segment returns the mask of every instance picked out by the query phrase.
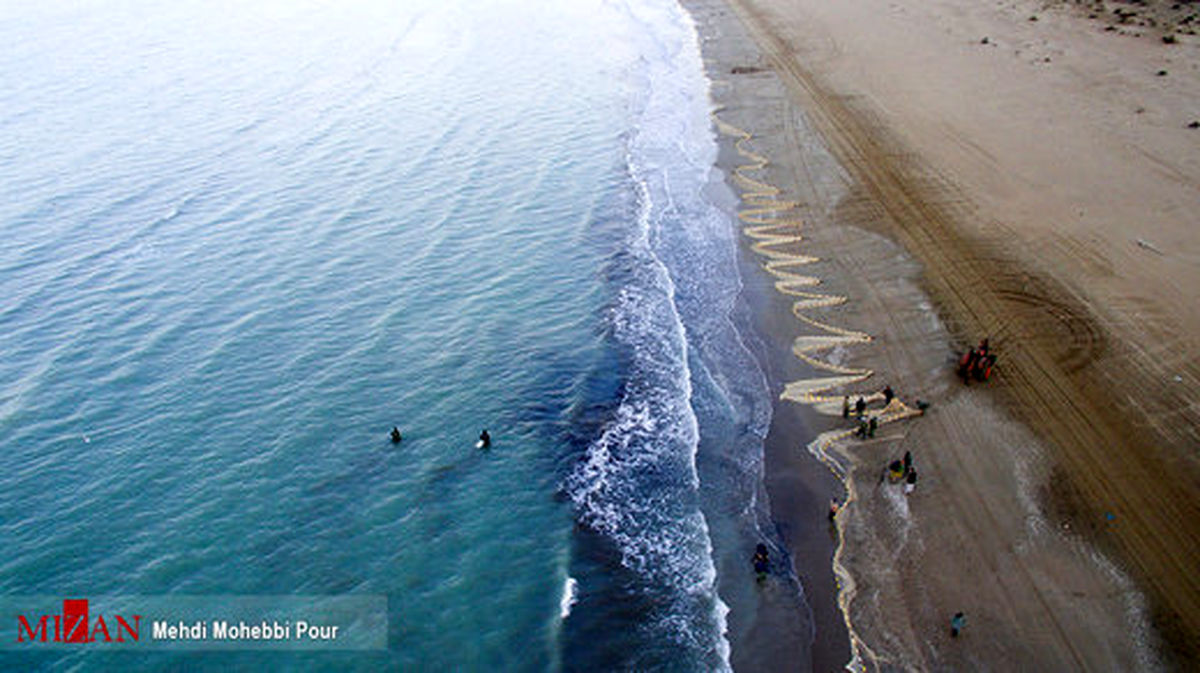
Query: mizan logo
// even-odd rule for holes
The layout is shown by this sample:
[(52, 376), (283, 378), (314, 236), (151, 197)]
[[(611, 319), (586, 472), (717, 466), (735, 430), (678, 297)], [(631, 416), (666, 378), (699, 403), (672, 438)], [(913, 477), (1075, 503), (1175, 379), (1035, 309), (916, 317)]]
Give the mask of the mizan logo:
[(138, 642), (141, 615), (132, 615), (132, 624), (122, 615), (112, 615), (107, 622), (104, 615), (96, 614), (94, 619), (90, 619), (88, 599), (64, 599), (62, 614), (41, 615), (30, 620), (26, 615), (17, 615), (17, 642), (54, 642), (59, 643)]

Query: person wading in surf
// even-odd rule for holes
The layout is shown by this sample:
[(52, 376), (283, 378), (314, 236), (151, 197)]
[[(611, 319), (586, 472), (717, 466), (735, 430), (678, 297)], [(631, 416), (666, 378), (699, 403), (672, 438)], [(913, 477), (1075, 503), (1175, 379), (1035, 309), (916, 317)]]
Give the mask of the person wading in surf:
[(769, 568), (768, 550), (765, 544), (759, 543), (756, 548), (756, 552), (752, 560), (753, 565), (758, 581), (762, 582), (766, 578)]

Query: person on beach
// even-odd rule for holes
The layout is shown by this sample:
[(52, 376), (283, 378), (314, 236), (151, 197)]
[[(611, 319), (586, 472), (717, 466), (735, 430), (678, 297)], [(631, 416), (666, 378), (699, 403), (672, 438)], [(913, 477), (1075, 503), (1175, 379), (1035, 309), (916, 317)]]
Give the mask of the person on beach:
[(840, 508), (837, 498), (831, 498), (830, 505), (828, 517), (831, 522), (835, 521), (835, 520)]
[(392, 443), (399, 444), (402, 440), (402, 436), (398, 428), (394, 426), (391, 431), (390, 436)]
[(911, 451), (907, 450), (906, 451), (903, 458), (904, 473), (906, 474), (912, 470), (913, 466), (913, 461)]
[(868, 435), (869, 429), (869, 424), (866, 419), (862, 419), (860, 416), (858, 423), (858, 427), (855, 432), (855, 435), (861, 439), (866, 439)]
[(849, 398), (847, 394), (843, 399), (842, 411), (842, 415), (843, 419), (848, 419), (850, 410)]
[(860, 396), (857, 400), (855, 404), (855, 410), (857, 415), (861, 418), (865, 411), (867, 406), (864, 398)]
[(869, 420), (867, 432), (867, 436), (873, 438), (878, 427), (878, 420), (876, 416), (871, 416)]
[(911, 468), (907, 471), (907, 475), (905, 480), (904, 493), (907, 495), (911, 494), (915, 488), (915, 485), (917, 481), (917, 472), (915, 468)]
[(965, 385), (969, 385), (978, 357), (977, 351), (973, 348), (966, 353), (960, 359), (957, 373), (962, 378)]
[(981, 355), (976, 359), (971, 373), (976, 380), (982, 382), (987, 381), (990, 377), (991, 370), (996, 360), (996, 356), (992, 354), (990, 355)]
[(895, 397), (893, 389), (888, 384), (882, 391), (885, 401), (885, 406), (889, 405), (894, 398)]
[(490, 448), (491, 443), (491, 439), (488, 432), (485, 428), (479, 435), (479, 447), (485, 449)]
[(950, 623), (951, 628), (950, 632), (951, 638), (957, 638), (960, 631), (966, 626), (966, 618), (963, 612), (959, 611), (951, 618)]
[(757, 574), (757, 578), (760, 582), (765, 580), (769, 567), (768, 551), (765, 544), (759, 543), (756, 548), (752, 561), (755, 573)]
[(887, 472), (888, 480), (892, 483), (898, 482), (904, 477), (902, 460), (894, 460), (888, 465)]

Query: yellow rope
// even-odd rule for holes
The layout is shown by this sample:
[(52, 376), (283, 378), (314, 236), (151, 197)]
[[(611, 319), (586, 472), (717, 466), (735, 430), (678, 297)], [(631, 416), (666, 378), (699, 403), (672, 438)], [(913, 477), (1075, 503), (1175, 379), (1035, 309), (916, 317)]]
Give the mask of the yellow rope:
[[(807, 312), (846, 303), (847, 297), (811, 291), (821, 283), (819, 278), (801, 272), (805, 266), (817, 262), (819, 258), (782, 249), (791, 245), (793, 250), (803, 241), (801, 220), (794, 216), (801, 203), (780, 199), (781, 189), (749, 174), (760, 175), (768, 164), (768, 159), (750, 148), (751, 134), (722, 120), (714, 113), (713, 118), (719, 131), (736, 139), (735, 150), (747, 161), (733, 169), (734, 183), (741, 187), (740, 197), (743, 205), (738, 216), (743, 225), (743, 233), (752, 240), (751, 249), (766, 258), (763, 268), (775, 278), (775, 289), (795, 299), (792, 310), (796, 318), (822, 333), (795, 337), (792, 349), (794, 355), (815, 369), (830, 374), (787, 383), (780, 398), (808, 405), (826, 415), (840, 415), (842, 399), (829, 391), (843, 390), (872, 376), (872, 370), (838, 365), (818, 357), (821, 353), (842, 345), (863, 344), (873, 341), (869, 334), (832, 325), (812, 318)], [(843, 512), (859, 498), (847, 466), (851, 460), (844, 450), (844, 442), (854, 433), (854, 429), (840, 429), (822, 433), (808, 445), (807, 449), (843, 482), (848, 496), (836, 516), (838, 543), (833, 556), (833, 569), (838, 587), (838, 604), (849, 634), (853, 656), (846, 667), (851, 670), (865, 670), (864, 660), (869, 659), (877, 669), (882, 660), (858, 635), (850, 619), (849, 608), (856, 594), (855, 581), (842, 562), (845, 543)], [(875, 416), (879, 426), (923, 413), (894, 398)], [(882, 399), (882, 392), (858, 395), (868, 402)]]

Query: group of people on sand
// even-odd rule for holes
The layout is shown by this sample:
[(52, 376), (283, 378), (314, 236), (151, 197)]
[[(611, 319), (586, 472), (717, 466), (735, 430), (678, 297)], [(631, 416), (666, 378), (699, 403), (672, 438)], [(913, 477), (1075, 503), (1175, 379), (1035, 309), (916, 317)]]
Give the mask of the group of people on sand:
[[(866, 398), (860, 394), (854, 403), (854, 414), (861, 419), (866, 412)], [(890, 385), (885, 385), (881, 394), (883, 397), (883, 407), (886, 408), (896, 396)], [(850, 396), (846, 395), (841, 397), (841, 417), (848, 419), (851, 409), (850, 400)]]
[[(487, 430), (483, 429), (480, 434), (477, 446), (484, 449), (491, 447), (491, 438)], [(392, 444), (400, 444), (403, 438), (401, 433), (398, 428), (399, 427), (394, 426), (389, 434)]]
[(964, 382), (968, 386), (972, 379), (982, 382), (988, 380), (998, 357), (991, 351), (988, 338), (984, 338), (977, 347), (971, 349), (962, 355), (958, 363), (957, 374)]
[[(865, 415), (868, 405), (865, 397), (859, 396), (853, 406), (853, 411), (858, 420), (858, 426), (855, 432), (856, 436), (863, 439), (873, 438), (880, 422), (877, 416), (871, 415), (868, 419)], [(893, 389), (888, 384), (880, 393), (883, 398), (885, 410), (896, 397)], [(842, 416), (845, 420), (850, 418), (852, 408), (847, 394), (843, 397)]]
[[(959, 362), (958, 374), (967, 384), (973, 378), (979, 381), (987, 381), (996, 362), (996, 355), (991, 351), (988, 338), (984, 338), (977, 347), (966, 353)], [(918, 478), (918, 474), (911, 451), (906, 450), (902, 458), (889, 462), (880, 478), (880, 484), (885, 478), (890, 483), (902, 483), (905, 495), (913, 494)], [(868, 406), (867, 398), (860, 396), (851, 406), (850, 395), (844, 395), (842, 406), (842, 418), (848, 420), (853, 412), (859, 424), (854, 434), (861, 438), (873, 437), (880, 422), (875, 415), (865, 418)], [(752, 564), (759, 581), (763, 581), (768, 574), (770, 563), (767, 546), (759, 542), (752, 560)], [(952, 638), (957, 638), (966, 625), (966, 616), (964, 612), (958, 611), (950, 618), (950, 634)], [(835, 498), (831, 498), (828, 514), (830, 522), (835, 522), (844, 505)], [(881, 392), (885, 409), (890, 406), (895, 398), (894, 390), (888, 384)], [(922, 414), (931, 405), (918, 399), (916, 405)]]
[[(868, 405), (866, 397), (860, 395), (852, 407), (849, 396), (843, 396), (842, 415), (843, 419), (849, 419), (852, 411), (858, 419), (859, 424), (856, 434), (861, 438), (873, 437), (879, 425), (878, 417), (874, 415), (866, 417)], [(765, 544), (759, 543), (752, 559), (752, 564), (759, 581), (764, 581), (769, 571), (770, 563), (768, 550)], [(884, 403), (883, 408), (887, 408), (896, 397), (893, 389), (887, 384), (879, 394), (882, 398)], [(834, 522), (842, 506), (837, 499), (833, 498), (830, 502), (828, 517), (830, 522)], [(906, 460), (911, 468), (911, 455), (906, 453)], [(918, 402), (919, 406), (923, 409), (928, 405)], [(915, 470), (913, 470), (913, 482), (915, 485)], [(911, 492), (910, 486), (905, 492)]]

